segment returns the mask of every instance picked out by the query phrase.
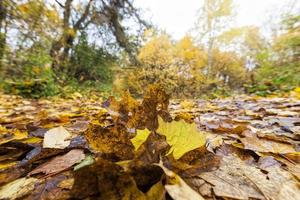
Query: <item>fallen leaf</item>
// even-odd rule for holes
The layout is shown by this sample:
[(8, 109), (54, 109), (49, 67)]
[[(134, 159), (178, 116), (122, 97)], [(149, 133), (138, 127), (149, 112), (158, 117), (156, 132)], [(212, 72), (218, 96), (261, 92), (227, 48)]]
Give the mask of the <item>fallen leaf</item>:
[(23, 132), (17, 129), (9, 130), (4, 127), (1, 127), (1, 124), (0, 127), (0, 145), (11, 141), (24, 139), (27, 138), (28, 135), (27, 132)]
[(49, 129), (45, 134), (43, 144), (43, 148), (54, 148), (63, 149), (69, 145), (70, 144), (71, 134), (64, 128), (60, 126), (60, 127)]
[(101, 153), (106, 156), (117, 161), (124, 160), (128, 160), (133, 159), (134, 155), (134, 147), (130, 140), (135, 135), (129, 132), (125, 126), (119, 124), (117, 125), (107, 127), (103, 127), (99, 125), (94, 124), (90, 124), (89, 128), (85, 133), (86, 138), (92, 151), (96, 152)]
[(67, 186), (64, 188), (60, 187), (60, 183), (61, 185), (65, 180), (69, 180), (67, 176), (63, 174), (58, 174), (58, 175), (44, 179), (44, 181), (39, 183), (35, 184), (34, 190), (24, 197), (22, 199), (26, 200), (39, 199), (43, 200), (45, 199), (49, 200), (53, 200), (62, 199), (60, 200), (66, 199), (70, 199), (70, 191), (67, 184), (65, 182), (63, 186)]
[(177, 121), (173, 121), (170, 123), (164, 122), (164, 120), (160, 118), (159, 119), (159, 127), (157, 131), (158, 133), (163, 135), (166, 136), (168, 144), (172, 145), (171, 146), (170, 153), (172, 153), (175, 159), (178, 159), (185, 154), (185, 153), (205, 145), (205, 139), (206, 137), (204, 132), (200, 132), (197, 128), (195, 123), (190, 124), (183, 121), (184, 120)]
[(172, 154), (167, 156), (163, 160), (164, 165), (174, 172), (179, 175), (183, 178), (194, 176), (196, 176), (204, 172), (210, 171), (214, 170), (218, 168), (220, 163), (220, 156), (219, 156), (214, 153), (210, 152), (203, 146), (203, 147), (198, 148), (188, 152), (184, 154), (181, 158), (177, 160), (173, 158)]
[(252, 151), (260, 152), (264, 152), (279, 153), (283, 154), (292, 153), (296, 153), (296, 151), (292, 145), (284, 143), (274, 141), (265, 139), (263, 138), (258, 138), (254, 136), (252, 137), (248, 137), (242, 138), (240, 139), (243, 144), (245, 149), (254, 150)]
[(85, 157), (83, 150), (78, 149), (74, 149), (61, 156), (58, 156), (47, 162), (39, 166), (28, 174), (29, 176), (32, 175), (40, 173), (42, 173), (46, 175), (50, 175), (55, 174), (62, 171), (67, 169), (71, 167), (75, 164), (78, 163), (84, 159)]
[(213, 153), (214, 153), (214, 150), (218, 147), (220, 147), (223, 143), (224, 137), (220, 135), (212, 134), (207, 134), (206, 142), (206, 146), (207, 150)]
[(3, 162), (4, 161), (0, 162), (0, 169), (1, 171), (16, 165), (18, 163), (14, 161), (7, 161)]
[(70, 179), (66, 179), (59, 183), (58, 186), (59, 187), (65, 189), (70, 189), (71, 190), (74, 184), (74, 178), (68, 178)]
[(165, 200), (165, 190), (164, 186), (160, 180), (159, 182), (158, 182), (150, 188), (150, 189), (146, 194), (146, 199), (149, 200)]
[(195, 191), (190, 187), (176, 174), (172, 171), (163, 166), (163, 164), (161, 161), (160, 163), (156, 165), (160, 166), (163, 169), (168, 178), (168, 184), (165, 185), (165, 189), (174, 200), (204, 200), (204, 199), (200, 194)]
[(199, 177), (212, 184), (214, 193), (218, 196), (223, 197), (239, 199), (245, 199), (254, 198), (258, 199), (287, 200), (293, 199), (295, 200), (300, 198), (300, 191), (298, 187), (297, 182), (289, 173), (276, 166), (268, 169), (268, 173), (266, 174), (259, 169), (253, 166), (248, 165), (236, 156), (230, 155), (231, 156), (224, 156), (221, 166), (218, 170), (211, 172), (207, 172), (199, 175)]
[(78, 170), (79, 169), (88, 165), (90, 165), (94, 163), (94, 159), (92, 155), (88, 155), (83, 159), (85, 160), (83, 160), (78, 164), (74, 167), (74, 171)]
[(9, 199), (13, 200), (19, 198), (20, 198), (31, 192), (34, 188), (34, 184), (35, 184), (40, 181), (39, 180), (35, 178), (28, 178), (24, 177), (11, 182), (5, 185), (0, 188), (0, 199)]
[(138, 150), (138, 149), (147, 139), (150, 133), (151, 132), (147, 129), (139, 130), (138, 128), (137, 133), (135, 137), (131, 139), (132, 144), (134, 145), (135, 151)]
[(99, 158), (96, 162), (92, 164), (75, 171), (74, 185), (72, 189), (72, 196), (75, 198), (84, 199), (89, 197), (92, 199), (97, 198), (101, 199), (124, 200), (133, 199), (142, 200), (146, 200), (145, 194), (138, 189), (134, 180), (128, 173), (124, 172), (121, 167), (110, 161)]

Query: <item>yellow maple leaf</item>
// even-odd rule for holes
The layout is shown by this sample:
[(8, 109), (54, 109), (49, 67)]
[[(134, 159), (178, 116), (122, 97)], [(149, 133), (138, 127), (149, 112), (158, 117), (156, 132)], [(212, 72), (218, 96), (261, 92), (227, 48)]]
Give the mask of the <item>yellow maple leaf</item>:
[(174, 121), (170, 123), (164, 122), (160, 117), (159, 120), (159, 127), (157, 131), (158, 133), (163, 135), (166, 136), (168, 144), (172, 145), (171, 146), (170, 152), (172, 152), (175, 159), (178, 159), (186, 153), (190, 151), (205, 145), (206, 138), (206, 134), (197, 130), (196, 124), (194, 123), (190, 124), (185, 122), (182, 120), (178, 121)]
[(151, 132), (147, 129), (143, 129), (145, 130), (137, 130), (137, 134), (133, 139), (132, 137), (131, 141), (134, 146), (135, 150), (139, 150), (137, 149), (145, 142), (148, 137), (150, 133)]

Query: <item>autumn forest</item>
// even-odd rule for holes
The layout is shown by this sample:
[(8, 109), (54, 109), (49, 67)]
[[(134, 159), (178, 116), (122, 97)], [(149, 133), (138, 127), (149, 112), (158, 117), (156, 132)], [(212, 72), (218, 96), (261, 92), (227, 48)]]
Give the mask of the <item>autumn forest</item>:
[(154, 0), (0, 0), (0, 200), (20, 199), (37, 200), (75, 199), (126, 200), (226, 200), (231, 199), (300, 200), (300, 0), (266, 0), (260, 2), (256, 0), (166, 0), (162, 1)]

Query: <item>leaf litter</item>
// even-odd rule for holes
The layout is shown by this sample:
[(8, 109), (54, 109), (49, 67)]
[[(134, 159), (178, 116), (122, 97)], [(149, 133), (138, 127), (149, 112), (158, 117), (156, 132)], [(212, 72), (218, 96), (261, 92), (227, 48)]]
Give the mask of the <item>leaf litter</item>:
[(126, 91), (119, 101), (114, 97), (110, 97), (106, 100), (96, 97), (85, 98), (81, 96), (72, 99), (26, 100), (20, 97), (0, 94), (0, 199), (143, 199), (147, 200), (156, 199), (267, 199), (300, 199), (300, 101), (295, 98), (262, 98), (243, 96), (206, 101), (202, 100), (170, 100), (170, 96), (159, 86), (152, 84), (145, 93), (143, 99), (136, 100)]

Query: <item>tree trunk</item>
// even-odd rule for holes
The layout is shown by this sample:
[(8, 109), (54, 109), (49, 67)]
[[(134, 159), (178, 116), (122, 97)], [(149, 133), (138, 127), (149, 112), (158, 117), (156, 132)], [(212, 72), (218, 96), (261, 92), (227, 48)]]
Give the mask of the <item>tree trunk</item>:
[(6, 24), (7, 8), (6, 2), (7, 1), (4, 0), (0, 1), (0, 69), (2, 65), (2, 60), (4, 55), (6, 43)]

